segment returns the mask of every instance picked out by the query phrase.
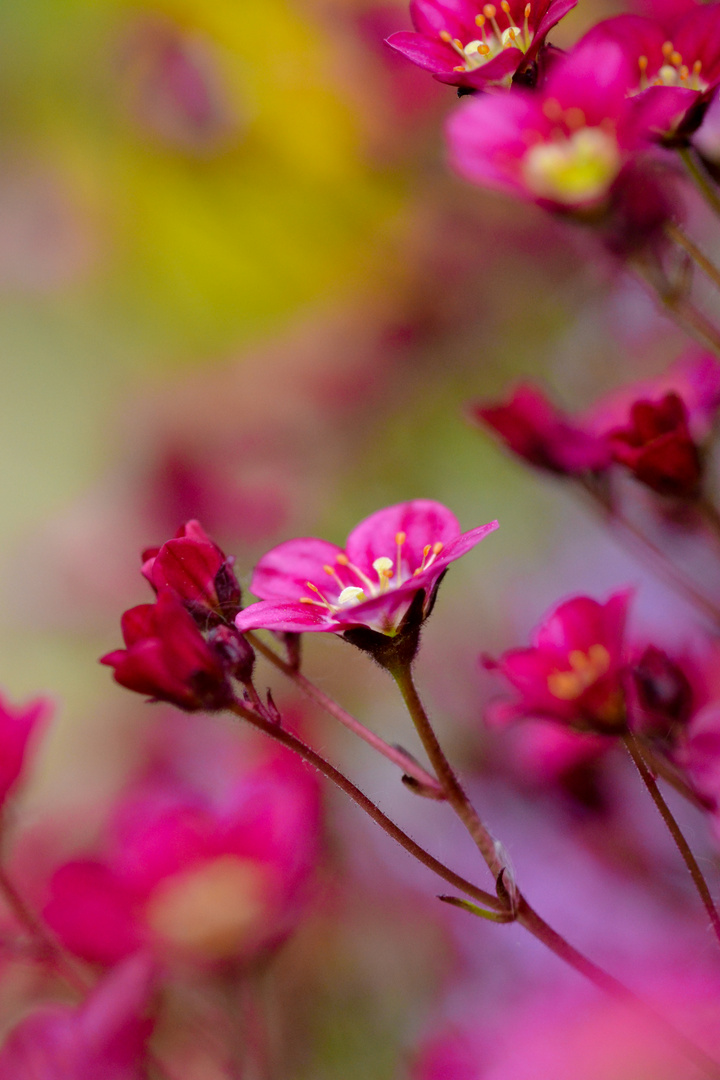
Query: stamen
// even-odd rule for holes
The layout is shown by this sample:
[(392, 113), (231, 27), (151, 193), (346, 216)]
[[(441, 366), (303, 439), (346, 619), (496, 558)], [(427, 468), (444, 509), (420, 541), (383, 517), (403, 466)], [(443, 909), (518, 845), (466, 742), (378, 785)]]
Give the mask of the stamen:
[(393, 575), (393, 564), (390, 558), (384, 556), (376, 559), (372, 564), (377, 573), (380, 580), (380, 593), (384, 592), (388, 585), (390, 579)]
[(343, 582), (337, 573), (334, 567), (328, 565), (324, 565), (323, 569), (329, 576), (333, 578), (338, 585), (341, 591), (345, 587)]
[(679, 67), (682, 63), (682, 57), (680, 53), (676, 51), (673, 51), (669, 58), (671, 62), (675, 67)]
[[(333, 607), (317, 586), (307, 580), (305, 586), (318, 595), (321, 602), (319, 606), (327, 607), (329, 610), (333, 610)], [(310, 601), (313, 603), (319, 603), (316, 601)]]
[(649, 62), (647, 56), (642, 55), (638, 57), (638, 65), (640, 72), (640, 89), (642, 90), (647, 87), (647, 71)]
[(531, 36), (529, 26), (529, 20), (532, 8), (530, 3), (525, 5), (524, 14), (524, 24), (523, 28), (524, 32), (525, 45), (526, 49), (529, 48), (531, 41)]
[(674, 47), (671, 41), (666, 41), (662, 46), (662, 55), (668, 60), (674, 51)]
[(357, 603), (366, 600), (366, 596), (364, 592), (360, 587), (350, 586), (343, 590), (338, 598), (338, 604), (342, 605), (350, 603)]
[(364, 572), (352, 563), (350, 561), (345, 553), (342, 552), (336, 556), (336, 562), (341, 565), (346, 567), (354, 573), (372, 593), (374, 588), (373, 584)]
[(396, 534), (395, 540), (396, 544), (396, 575), (399, 581), (401, 577), (402, 548), (406, 540), (406, 532), (401, 531)]

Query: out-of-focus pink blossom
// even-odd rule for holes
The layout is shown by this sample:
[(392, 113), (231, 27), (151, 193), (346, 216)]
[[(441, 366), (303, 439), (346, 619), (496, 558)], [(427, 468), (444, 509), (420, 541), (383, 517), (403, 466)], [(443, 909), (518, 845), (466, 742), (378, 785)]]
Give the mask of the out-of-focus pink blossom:
[(571, 475), (604, 469), (610, 462), (610, 453), (604, 441), (573, 424), (571, 419), (554, 406), (540, 388), (528, 383), (518, 386), (507, 403), (473, 406), (473, 415), (482, 424), (494, 431), (512, 452), (538, 468), (561, 474)]
[(662, 135), (678, 127), (690, 109), (701, 101), (707, 101), (720, 81), (720, 3), (693, 3), (681, 11), (665, 17), (649, 18), (632, 14), (623, 14), (597, 24), (586, 34), (581, 43), (596, 43), (611, 42), (620, 46), (628, 61), (629, 80), (626, 91), (644, 109), (653, 98), (659, 100), (670, 91), (675, 115), (669, 112), (666, 127), (659, 129)]
[(234, 779), (205, 791), (178, 777), (156, 777), (129, 791), (117, 804), (104, 853), (65, 863), (53, 875), (44, 916), (67, 947), (87, 961), (110, 964), (144, 946), (161, 955), (198, 963), (219, 963), (244, 960), (283, 938), (293, 927), (302, 912), (318, 856), (320, 815), (317, 781), (296, 758), (281, 750)]
[(197, 520), (190, 520), (179, 529), (175, 537), (157, 548), (147, 549), (143, 554), (142, 572), (155, 590), (170, 589), (181, 599), (189, 611), (203, 627), (214, 621), (232, 618), (239, 610), (241, 594), (233, 568), (233, 563), (211, 539)]
[(622, 679), (626, 664), (625, 626), (630, 593), (623, 592), (612, 595), (604, 605), (589, 597), (578, 596), (564, 602), (552, 611), (534, 632), (530, 648), (509, 650), (497, 661), (487, 658), (483, 661), (490, 669), (499, 671), (521, 695), (518, 701), (494, 709), (495, 719), (504, 721), (519, 717), (529, 717), (555, 719), (581, 730), (610, 734), (620, 732), (625, 728), (625, 704)]
[(287, 541), (263, 556), (252, 574), (251, 590), (262, 599), (239, 613), (235, 624), (240, 631), (261, 628), (290, 632), (321, 631), (340, 632), (366, 626), (384, 635), (394, 636), (418, 592), (424, 591), (423, 616), (429, 613), (437, 584), (449, 565), (474, 547), (499, 525), (495, 521), (462, 534), (456, 517), (440, 503), (419, 499), (382, 509), (363, 521), (350, 533), (344, 549), (322, 539), (306, 538)]
[(669, 393), (657, 403), (644, 400), (636, 401), (631, 408), (629, 423), (625, 426), (611, 430), (607, 437), (615, 459), (627, 467), (638, 480), (660, 494), (681, 497), (692, 497), (697, 493), (702, 475), (702, 467), (698, 449), (689, 431), (687, 407), (676, 393)]
[(410, 12), (415, 32), (398, 32), (388, 38), (387, 43), (414, 63), (432, 73), (439, 81), (458, 86), (481, 89), (494, 85), (509, 85), (514, 74), (525, 70), (535, 58), (549, 31), (575, 6), (576, 0), (502, 0), (498, 5), (471, 0), (411, 0)]
[(100, 982), (82, 1005), (76, 1008), (58, 1005), (39, 1008), (12, 1030), (0, 1052), (0, 1080), (142, 1080), (145, 1076), (145, 1047), (153, 1025), (146, 1015), (152, 988), (152, 965), (146, 956), (138, 955), (126, 960)]
[(554, 64), (543, 86), (534, 93), (519, 89), (508, 95), (480, 95), (461, 106), (450, 118), (447, 129), (452, 164), (466, 180), (563, 212), (598, 211), (610, 205), (612, 188), (625, 166), (635, 162), (633, 156), (649, 144), (653, 132), (668, 124), (678, 111), (672, 92), (639, 108), (626, 98), (629, 62), (620, 46), (611, 41), (587, 42)]
[(176, 595), (168, 589), (162, 589), (155, 604), (140, 605), (125, 612), (122, 617), (121, 626), (126, 649), (112, 651), (101, 658), (101, 662), (114, 668), (114, 679), (123, 686), (157, 700), (167, 701), (186, 711), (222, 709), (232, 699), (232, 692), (219, 654), (206, 642), (193, 619)]
[(41, 729), (48, 720), (53, 710), (52, 702), (48, 698), (42, 697), (34, 699), (23, 705), (12, 705), (0, 695), (0, 806), (2, 804), (21, 775), (29, 749), (33, 733)]

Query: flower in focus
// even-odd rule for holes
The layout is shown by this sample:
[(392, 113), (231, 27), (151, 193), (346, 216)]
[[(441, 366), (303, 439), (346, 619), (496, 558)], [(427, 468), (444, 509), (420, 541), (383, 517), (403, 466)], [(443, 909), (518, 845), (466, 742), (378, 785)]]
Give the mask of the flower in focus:
[(306, 538), (286, 541), (263, 556), (252, 574), (251, 590), (262, 599), (237, 615), (236, 626), (241, 631), (260, 628), (289, 632), (319, 631), (340, 633), (364, 626), (383, 635), (394, 636), (419, 592), (424, 593), (422, 619), (429, 614), (437, 585), (450, 563), (463, 556), (499, 525), (495, 521), (462, 534), (456, 517), (440, 503), (419, 499), (382, 509), (360, 523), (349, 535), (344, 549), (322, 539)]
[(79, 1007), (57, 1005), (40, 1008), (21, 1021), (10, 1033), (0, 1053), (0, 1080), (142, 1080), (145, 1075), (145, 1047), (153, 1025), (145, 1016), (152, 987), (152, 969), (148, 960), (139, 955), (127, 960), (104, 978)]
[(656, 403), (644, 400), (635, 402), (631, 408), (630, 421), (627, 426), (611, 430), (607, 435), (615, 460), (627, 466), (637, 479), (660, 494), (679, 497), (691, 497), (697, 493), (700, 483), (702, 468), (699, 452), (690, 434), (687, 409), (678, 394), (670, 393)]
[(203, 628), (210, 623), (232, 618), (239, 610), (241, 594), (233, 568), (234, 559), (229, 559), (204, 531), (197, 520), (190, 520), (181, 527), (175, 537), (158, 548), (147, 549), (143, 554), (143, 574), (157, 592), (163, 589), (172, 589)]
[(577, 426), (548, 400), (540, 389), (530, 384), (521, 384), (506, 404), (478, 405), (473, 406), (473, 415), (482, 424), (494, 431), (512, 452), (538, 468), (555, 473), (571, 475), (604, 469), (610, 462), (609, 450), (602, 440)]
[(645, 108), (652, 97), (658, 100), (665, 96), (673, 103), (661, 134), (667, 134), (679, 127), (690, 110), (700, 102), (709, 100), (720, 81), (720, 3), (694, 3), (679, 12), (655, 19), (631, 14), (622, 14), (599, 23), (586, 34), (581, 43), (610, 42), (619, 45), (628, 61), (628, 80), (626, 91), (641, 107)]
[(12, 705), (0, 696), (0, 806), (2, 804), (19, 778), (24, 765), (33, 733), (44, 725), (53, 710), (52, 702), (47, 698), (41, 697), (19, 706)]
[(641, 114), (626, 98), (628, 62), (620, 47), (612, 42), (587, 42), (553, 65), (544, 86), (534, 93), (519, 88), (509, 95), (476, 97), (462, 105), (451, 117), (447, 128), (452, 162), (457, 171), (471, 182), (511, 194), (561, 212), (584, 212), (607, 207), (612, 187), (635, 153), (648, 145), (652, 132), (665, 123), (673, 105), (669, 99), (651, 103)]
[(169, 702), (186, 711), (222, 709), (233, 697), (220, 654), (206, 642), (191, 616), (174, 593), (162, 588), (155, 604), (138, 605), (122, 615), (121, 626), (126, 649), (110, 652), (101, 658), (101, 662), (114, 668), (114, 679), (121, 685), (155, 699)]
[(509, 650), (497, 661), (484, 657), (485, 666), (502, 674), (521, 695), (518, 701), (497, 706), (494, 710), (495, 719), (505, 721), (520, 717), (555, 719), (581, 730), (607, 734), (623, 731), (626, 722), (623, 677), (626, 665), (624, 642), (625, 627), (630, 593), (616, 593), (604, 604), (585, 596), (573, 597), (556, 607), (533, 633), (531, 648)]
[(222, 745), (215, 748), (218, 761), (207, 763), (202, 782), (181, 776), (153, 776), (124, 794), (116, 806), (102, 853), (69, 862), (54, 871), (44, 916), (68, 949), (89, 962), (111, 964), (143, 947), (162, 957), (204, 964), (243, 961), (278, 942), (290, 932), (303, 912), (319, 850), (320, 808), (317, 781), (298, 760), (282, 750), (241, 772), (230, 772)]
[(509, 85), (513, 75), (526, 69), (536, 56), (548, 33), (575, 5), (578, 0), (501, 0), (499, 7), (492, 3), (481, 4), (476, 0), (411, 0), (410, 12), (415, 32), (398, 32), (388, 38), (387, 43), (417, 65), (431, 72), (437, 80), (453, 85), (481, 89), (491, 85)]

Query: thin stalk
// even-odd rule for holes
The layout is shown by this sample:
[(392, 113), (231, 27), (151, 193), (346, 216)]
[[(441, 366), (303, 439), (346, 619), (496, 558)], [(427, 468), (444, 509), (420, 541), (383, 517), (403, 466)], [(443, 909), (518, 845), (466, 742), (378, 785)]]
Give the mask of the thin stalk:
[(695, 791), (661, 754), (656, 754), (652, 747), (644, 743), (642, 747), (643, 756), (647, 764), (653, 773), (661, 778), (681, 796), (698, 809), (704, 812), (713, 812), (718, 808), (714, 800)]
[(640, 748), (632, 733), (628, 732), (623, 738), (627, 749), (653, 801), (668, 829), (684, 861), (697, 891), (709, 917), (716, 936), (720, 942), (720, 917), (714, 903), (707, 884), (698, 864), (679, 826), (666, 803), (658, 787), (654, 777), (648, 768)]
[(436, 779), (409, 755), (398, 748), (390, 745), (355, 718), (301, 673), (294, 668), (252, 632), (245, 632), (244, 636), (253, 647), (288, 678), (307, 696), (333, 717), (389, 760), (402, 769), (405, 774), (413, 778), (427, 793), (438, 799), (444, 798), (441, 786)]
[(668, 284), (661, 287), (642, 265), (636, 263), (635, 270), (640, 279), (665, 308), (678, 326), (686, 333), (707, 348), (720, 355), (720, 331), (694, 305), (686, 296)]
[(720, 288), (720, 270), (679, 226), (672, 222), (668, 222), (665, 227), (665, 232), (671, 240), (684, 250), (698, 267), (719, 290)]
[(580, 485), (604, 517), (620, 528), (627, 538), (636, 546), (641, 546), (646, 554), (655, 573), (669, 584), (714, 623), (720, 627), (720, 607), (707, 598), (644, 532), (615, 508), (610, 506), (591, 486), (580, 481)]
[(436, 736), (415, 686), (410, 665), (399, 665), (390, 671), (398, 686), (425, 750), (445, 792), (448, 802), (461, 820), (484, 858), (496, 881), (506, 867), (498, 855), (497, 846), (489, 831), (482, 822), (445, 755)]
[(679, 154), (692, 181), (708, 205), (716, 214), (720, 215), (720, 195), (713, 185), (704, 169), (697, 160), (692, 150), (688, 147), (679, 149)]
[(397, 842), (411, 855), (434, 873), (456, 888), (494, 910), (503, 910), (503, 906), (497, 897), (474, 885), (447, 867), (419, 845), (388, 817), (348, 778), (334, 766), (296, 736), (279, 725), (272, 723), (237, 701), (229, 708), (232, 712), (296, 753), (344, 792), (393, 839)]
[(716, 542), (720, 540), (720, 512), (716, 506), (706, 496), (702, 496), (699, 500), (697, 505), (702, 520), (708, 531)]

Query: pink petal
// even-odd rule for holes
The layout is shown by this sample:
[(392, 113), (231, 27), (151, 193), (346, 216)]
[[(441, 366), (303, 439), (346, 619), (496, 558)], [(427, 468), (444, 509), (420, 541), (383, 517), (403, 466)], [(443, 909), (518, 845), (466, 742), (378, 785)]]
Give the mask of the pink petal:
[(406, 538), (402, 548), (403, 562), (411, 571), (419, 567), (423, 559), (423, 548), (439, 541), (445, 545), (460, 534), (460, 527), (456, 518), (447, 508), (432, 500), (417, 499), (382, 509), (361, 522), (349, 535), (346, 547), (347, 558), (375, 580), (376, 574), (371, 565), (378, 557), (389, 557), (394, 563), (397, 551), (396, 537), (398, 533), (405, 533)]
[[(262, 557), (254, 570), (250, 587), (252, 592), (262, 600), (277, 600), (292, 604), (302, 596), (309, 596), (306, 584), (309, 580), (323, 592), (331, 581), (323, 569), (324, 565), (334, 566), (338, 555), (342, 553), (342, 549), (325, 540), (313, 538), (298, 538), (280, 544)], [(333, 596), (339, 591), (336, 587)]]
[(397, 32), (386, 39), (386, 43), (418, 66), (433, 73), (452, 72), (454, 67), (460, 63), (460, 59), (457, 53), (449, 46), (440, 40), (434, 41), (421, 34), (409, 32)]
[(239, 631), (265, 629), (299, 633), (313, 631), (334, 631), (338, 624), (329, 611), (310, 604), (306, 604), (268, 600), (264, 600), (248, 606), (236, 616), (235, 624)]

